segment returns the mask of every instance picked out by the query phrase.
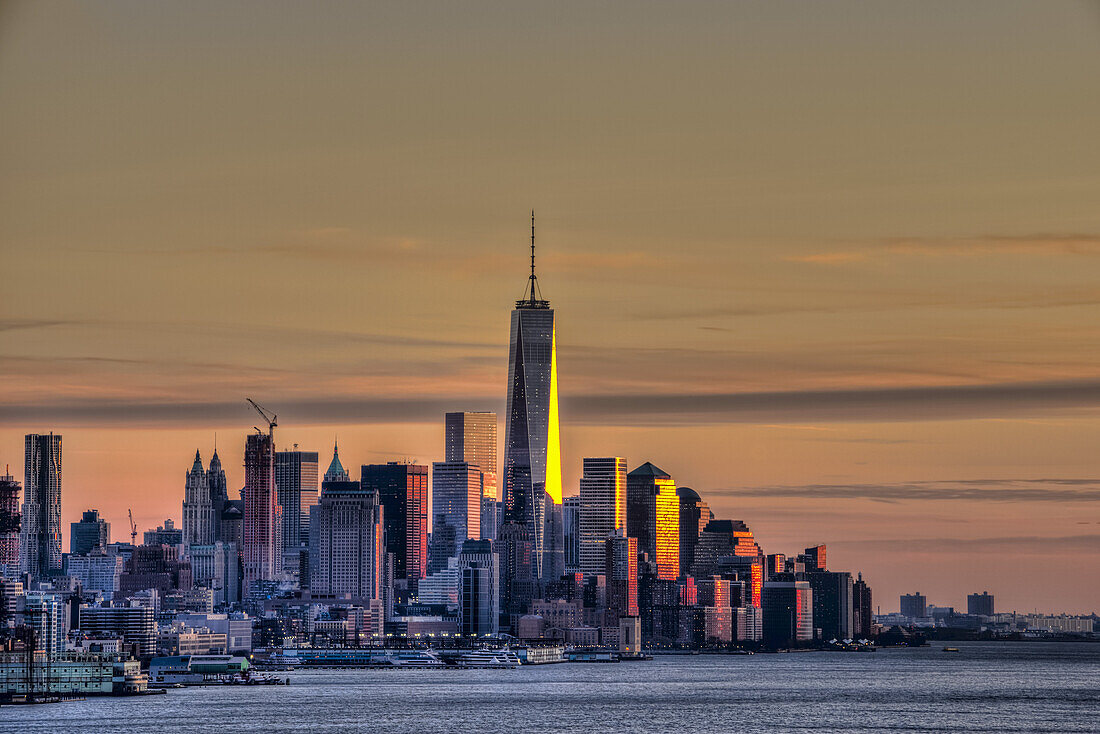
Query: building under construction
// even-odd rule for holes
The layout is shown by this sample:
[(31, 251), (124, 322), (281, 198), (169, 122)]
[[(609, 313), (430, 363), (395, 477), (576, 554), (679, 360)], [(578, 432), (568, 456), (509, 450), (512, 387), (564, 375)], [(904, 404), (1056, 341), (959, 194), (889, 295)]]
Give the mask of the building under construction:
[(0, 476), (0, 568), (6, 567), (10, 569), (17, 570), (20, 563), (19, 550), (19, 538), (21, 525), (20, 504), (20, 494), (21, 486), (10, 473), (10, 468), (6, 467), (4, 476)]

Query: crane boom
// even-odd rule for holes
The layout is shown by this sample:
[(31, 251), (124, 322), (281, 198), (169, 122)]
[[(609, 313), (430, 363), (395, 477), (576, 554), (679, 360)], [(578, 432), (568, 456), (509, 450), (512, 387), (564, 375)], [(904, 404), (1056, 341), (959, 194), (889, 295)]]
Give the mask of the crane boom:
[(128, 510), (130, 528), (131, 528), (130, 534), (131, 538), (131, 545), (136, 545), (137, 530), (136, 525), (133, 519), (132, 513), (132, 509)]
[(250, 398), (246, 398), (246, 400), (261, 416), (268, 425), (269, 436), (273, 437), (273, 430), (277, 425), (277, 415), (265, 409)]

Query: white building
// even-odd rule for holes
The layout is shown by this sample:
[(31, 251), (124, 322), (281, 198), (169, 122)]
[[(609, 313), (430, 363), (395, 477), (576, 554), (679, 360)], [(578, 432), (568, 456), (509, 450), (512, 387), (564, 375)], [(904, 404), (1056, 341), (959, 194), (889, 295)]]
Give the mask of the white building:
[(84, 591), (91, 591), (100, 592), (105, 599), (111, 599), (114, 593), (119, 590), (119, 581), (124, 569), (124, 558), (120, 555), (104, 555), (99, 554), (86, 556), (74, 555), (68, 555), (66, 562), (66, 573), (77, 580)]
[(605, 560), (605, 543), (608, 537), (626, 530), (626, 459), (622, 457), (583, 458), (583, 474), (580, 480), (580, 525), (579, 560), (580, 570), (586, 573), (599, 574), (604, 572)]

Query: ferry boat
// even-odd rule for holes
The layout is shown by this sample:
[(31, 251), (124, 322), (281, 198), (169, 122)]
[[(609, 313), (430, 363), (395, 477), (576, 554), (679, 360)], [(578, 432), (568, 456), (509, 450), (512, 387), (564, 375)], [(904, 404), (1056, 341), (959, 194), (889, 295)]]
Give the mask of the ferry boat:
[(520, 660), (517, 654), (508, 648), (500, 648), (498, 649), (481, 649), (465, 651), (458, 656), (455, 661), (457, 665), (465, 667), (498, 668), (517, 668), (520, 664)]
[(439, 667), (445, 664), (432, 650), (416, 649), (351, 648), (320, 649), (299, 648), (297, 649), (284, 649), (280, 657), (282, 661), (294, 666), (311, 667)]

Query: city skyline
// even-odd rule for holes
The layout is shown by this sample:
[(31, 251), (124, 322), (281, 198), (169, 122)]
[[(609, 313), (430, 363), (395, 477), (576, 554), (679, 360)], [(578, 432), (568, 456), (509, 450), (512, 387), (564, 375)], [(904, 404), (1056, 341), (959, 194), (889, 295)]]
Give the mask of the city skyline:
[[(744, 520), (770, 553), (825, 542), (838, 567), (862, 570), (881, 600), (922, 588), (932, 600), (961, 602), (977, 588), (990, 588), (1005, 607), (1091, 612), (1100, 606), (1100, 481), (1093, 450), (1100, 428), (1095, 328), (1100, 154), (1085, 144), (1100, 118), (1088, 71), (1099, 61), (1091, 33), (1097, 17), (1083, 5), (972, 4), (951, 10), (951, 33), (933, 13), (894, 7), (850, 24), (821, 8), (578, 9), (476, 23), (452, 16), (442, 23), (412, 7), (385, 14), (349, 9), (341, 22), (292, 9), (257, 20), (232, 7), (219, 18), (105, 4), (102, 17), (59, 7), (5, 4), (0, 80), (11, 103), (0, 110), (0, 222), (6, 265), (0, 458), (18, 479), (25, 433), (65, 435), (62, 530), (93, 507), (120, 533), (131, 507), (142, 530), (181, 516), (183, 476), (197, 448), (207, 458), (217, 438), (233, 495), (244, 484), (243, 444), (255, 420), (242, 398), (249, 394), (280, 412), (279, 448), (297, 444), (324, 457), (338, 434), (348, 468), (397, 460), (440, 461), (446, 411), (505, 411), (506, 321), (527, 263), (522, 233), (530, 207), (539, 210), (540, 271), (556, 306), (563, 494), (576, 495), (584, 457), (623, 456), (632, 468), (649, 460), (701, 495), (718, 517)], [(413, 58), (391, 75), (395, 48)], [(309, 35), (326, 37), (325, 52), (316, 54)]]

